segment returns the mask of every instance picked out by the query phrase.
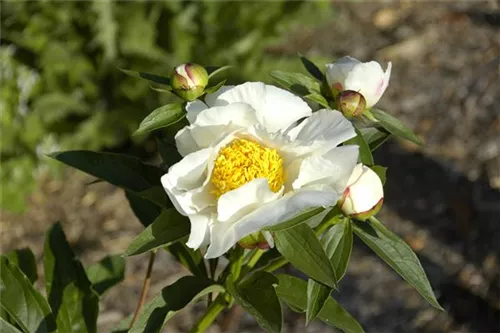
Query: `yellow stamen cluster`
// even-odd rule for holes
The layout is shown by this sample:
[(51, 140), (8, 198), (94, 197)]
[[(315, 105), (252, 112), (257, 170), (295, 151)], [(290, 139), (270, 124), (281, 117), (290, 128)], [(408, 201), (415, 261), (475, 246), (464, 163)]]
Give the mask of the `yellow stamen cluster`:
[(267, 178), (269, 186), (272, 191), (277, 192), (282, 186), (284, 181), (283, 160), (275, 149), (267, 148), (256, 142), (244, 139), (237, 139), (221, 149), (215, 161), (211, 181), (215, 188), (214, 192), (218, 197), (229, 191), (236, 189), (256, 178)]

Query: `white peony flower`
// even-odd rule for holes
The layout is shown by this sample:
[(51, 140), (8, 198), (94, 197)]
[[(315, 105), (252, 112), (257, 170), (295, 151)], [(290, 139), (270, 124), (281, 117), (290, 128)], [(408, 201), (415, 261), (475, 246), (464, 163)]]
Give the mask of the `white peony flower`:
[(366, 107), (369, 108), (377, 103), (388, 86), (393, 63), (389, 62), (385, 73), (380, 64), (374, 61), (363, 63), (356, 59), (349, 56), (346, 56), (331, 64), (327, 64), (326, 77), (329, 87), (337, 93), (348, 90), (360, 93), (366, 99)]
[(379, 211), (383, 203), (384, 194), (382, 181), (374, 171), (365, 165), (358, 164), (354, 169), (352, 174), (349, 179), (348, 184), (341, 202), (340, 207), (345, 214), (361, 220), (365, 220), (374, 215)]
[[(241, 85), (223, 87), (217, 93), (206, 96), (205, 102), (195, 101), (187, 105), (187, 118), (190, 124), (176, 134), (176, 142), (183, 159), (172, 167), (162, 178), (162, 184), (176, 208), (190, 219), (191, 231), (187, 245), (194, 249), (210, 244), (204, 257), (213, 258), (222, 255), (241, 239), (262, 229), (285, 221), (310, 208), (333, 206), (341, 198), (358, 157), (358, 146), (336, 146), (356, 135), (350, 122), (339, 111), (321, 110), (312, 114), (311, 109), (302, 99), (284, 90), (257, 82), (250, 82)], [(272, 247), (271, 235), (265, 231), (264, 236)]]

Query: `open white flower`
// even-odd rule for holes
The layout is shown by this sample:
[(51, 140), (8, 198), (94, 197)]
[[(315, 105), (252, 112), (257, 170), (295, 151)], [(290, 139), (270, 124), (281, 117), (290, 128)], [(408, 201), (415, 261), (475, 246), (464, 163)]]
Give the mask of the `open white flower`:
[(331, 64), (327, 64), (326, 76), (329, 87), (337, 93), (344, 91), (354, 91), (360, 93), (365, 99), (367, 108), (371, 107), (377, 103), (388, 86), (393, 63), (389, 62), (385, 73), (380, 64), (374, 61), (363, 63), (352, 57), (346, 56)]
[(354, 127), (339, 111), (323, 110), (314, 113), (302, 99), (282, 89), (256, 82), (252, 82), (232, 87), (224, 87), (216, 93), (206, 97), (205, 102), (196, 101), (187, 105), (189, 125), (176, 134), (177, 149), (184, 157), (180, 162), (172, 166), (162, 178), (162, 184), (176, 208), (191, 220), (191, 232), (187, 245), (195, 249), (209, 244), (205, 257), (212, 258), (222, 255), (242, 238), (264, 228), (285, 221), (310, 208), (333, 206), (341, 198), (358, 157), (358, 146), (336, 147), (341, 143), (355, 136)]

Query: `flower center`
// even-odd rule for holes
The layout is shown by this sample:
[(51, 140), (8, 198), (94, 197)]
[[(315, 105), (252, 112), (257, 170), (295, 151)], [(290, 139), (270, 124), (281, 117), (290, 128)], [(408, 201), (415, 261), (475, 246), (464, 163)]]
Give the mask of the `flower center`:
[(211, 180), (215, 188), (214, 193), (219, 197), (225, 193), (238, 188), (256, 178), (267, 178), (269, 186), (272, 191), (277, 192), (282, 186), (284, 181), (283, 160), (275, 149), (267, 148), (256, 142), (244, 139), (237, 139), (221, 149), (214, 163), (214, 167)]

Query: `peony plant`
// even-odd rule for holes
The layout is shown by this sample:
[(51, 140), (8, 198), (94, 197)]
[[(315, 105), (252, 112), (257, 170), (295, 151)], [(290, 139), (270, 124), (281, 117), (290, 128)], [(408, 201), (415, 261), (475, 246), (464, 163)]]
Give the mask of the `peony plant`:
[[(158, 332), (175, 313), (196, 300), (207, 299), (207, 308), (191, 331), (204, 332), (224, 310), (237, 304), (250, 313), (265, 331), (281, 333), (283, 325), (282, 305), (305, 314), (307, 323), (319, 319), (346, 332), (364, 332), (363, 328), (331, 295), (346, 273), (355, 235), (418, 291), (432, 306), (441, 309), (418, 259), (410, 247), (375, 217), (383, 205), (386, 168), (375, 164), (372, 152), (393, 135), (422, 145), (419, 138), (393, 116), (375, 107), (389, 83), (391, 62), (385, 72), (374, 60), (365, 64), (348, 56), (326, 66), (325, 73), (302, 55), (301, 60), (310, 75), (277, 71), (270, 73), (278, 86), (255, 81), (232, 86), (215, 79), (230, 67), (215, 68), (186, 63), (177, 66), (170, 77), (127, 70), (123, 72), (162, 86), (161, 91), (175, 95), (178, 102), (161, 106), (144, 119), (134, 135), (155, 136), (162, 163), (158, 166), (127, 155), (86, 151), (66, 151), (50, 155), (55, 159), (124, 189), (132, 209), (145, 228), (129, 245), (123, 257), (149, 254), (149, 264), (142, 293), (135, 314), (125, 320), (117, 330), (123, 332)], [(49, 280), (65, 272), (53, 268), (70, 265), (85, 287), (76, 294), (62, 299), (58, 306), (66, 310), (78, 296), (89, 303), (71, 312), (53, 312), (48, 304), (43, 310), (47, 331), (64, 330), (95, 331), (94, 315), (89, 322), (87, 312), (97, 313), (99, 289), (97, 274), (84, 271), (77, 265), (60, 226), (56, 225), (48, 234), (46, 274)], [(167, 286), (157, 295), (145, 303), (148, 283), (157, 251), (168, 251), (192, 273)], [(2, 286), (9, 279), (20, 279), (22, 285), (28, 284), (23, 272), (16, 268), (16, 254), (2, 259)], [(12, 325), (30, 328), (8, 305), (6, 309)], [(278, 271), (285, 264), (291, 264), (307, 278)], [(80, 311), (87, 320), (67, 320)], [(59, 286), (49, 283), (48, 294)], [(60, 242), (64, 251), (53, 251)], [(166, 127), (176, 128), (173, 137)], [(3, 270), (12, 275), (4, 278)]]

